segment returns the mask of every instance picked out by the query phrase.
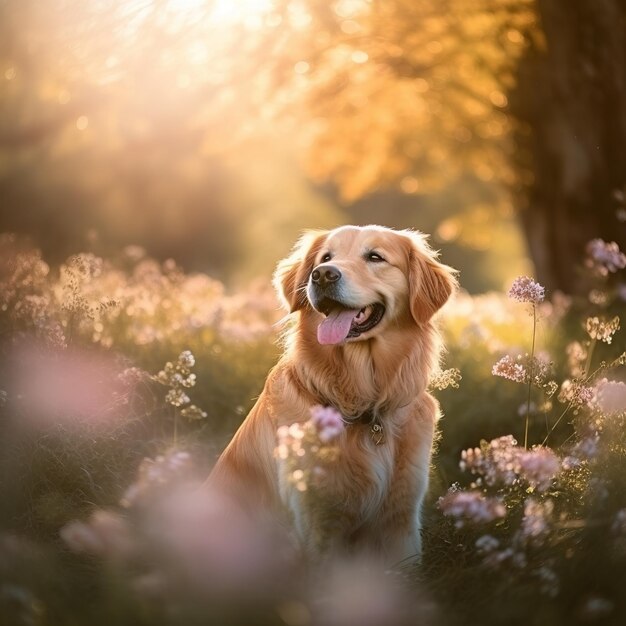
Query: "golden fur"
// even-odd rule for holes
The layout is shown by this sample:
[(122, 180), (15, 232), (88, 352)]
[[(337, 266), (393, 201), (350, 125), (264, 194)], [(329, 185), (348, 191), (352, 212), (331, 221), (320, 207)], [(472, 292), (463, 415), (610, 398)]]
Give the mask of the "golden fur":
[[(290, 256), (279, 263), (273, 282), (291, 314), (292, 323), (285, 336), (285, 353), (270, 374), (257, 402), (218, 461), (210, 480), (244, 496), (251, 508), (288, 509), (301, 544), (312, 557), (351, 550), (364, 550), (379, 556), (391, 564), (421, 555), (420, 520), (422, 503), (427, 487), (432, 444), (439, 409), (437, 403), (426, 390), (430, 375), (439, 358), (438, 334), (431, 318), (455, 289), (454, 270), (440, 263), (420, 233), (394, 230), (376, 226), (348, 226), (329, 231), (309, 232), (300, 239)], [(328, 506), (313, 507), (289, 482), (275, 454), (277, 427), (307, 420), (314, 405), (332, 406), (347, 418), (347, 425), (339, 440), (340, 454), (324, 484)], [(321, 345), (316, 332), (325, 315), (312, 306), (313, 269), (329, 266), (340, 271), (341, 296), (357, 307), (379, 302), (386, 308), (381, 321), (373, 329), (334, 345)], [(385, 442), (377, 446), (372, 439), (368, 423), (349, 421), (365, 413), (375, 415), (384, 428)], [(381, 258), (370, 259), (371, 250)]]

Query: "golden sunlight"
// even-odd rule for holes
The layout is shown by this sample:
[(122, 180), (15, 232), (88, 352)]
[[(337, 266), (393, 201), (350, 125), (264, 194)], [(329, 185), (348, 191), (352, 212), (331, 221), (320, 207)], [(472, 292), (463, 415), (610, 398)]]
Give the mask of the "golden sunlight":
[(224, 24), (243, 22), (257, 22), (275, 6), (272, 0), (215, 0), (211, 1), (203, 0), (169, 0), (167, 4), (174, 10), (187, 13), (196, 13), (215, 23)]

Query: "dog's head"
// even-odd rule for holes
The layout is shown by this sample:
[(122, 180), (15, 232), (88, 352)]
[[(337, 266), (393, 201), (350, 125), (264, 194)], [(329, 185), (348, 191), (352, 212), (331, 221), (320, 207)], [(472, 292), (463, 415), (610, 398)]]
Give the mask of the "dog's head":
[(377, 226), (347, 226), (329, 231), (309, 231), (299, 240), (290, 256), (279, 263), (274, 280), (279, 294), (291, 312), (302, 310), (319, 316), (318, 341), (323, 344), (338, 344), (369, 339), (384, 332), (385, 328), (406, 323), (424, 325), (447, 300), (456, 286), (455, 271), (439, 262), (435, 252), (427, 245), (425, 235), (412, 231), (397, 231)]

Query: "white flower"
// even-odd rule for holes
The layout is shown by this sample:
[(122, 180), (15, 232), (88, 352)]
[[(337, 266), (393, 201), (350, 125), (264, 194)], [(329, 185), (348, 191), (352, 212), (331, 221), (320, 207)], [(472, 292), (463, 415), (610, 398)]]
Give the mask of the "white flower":
[(588, 334), (591, 338), (610, 344), (612, 341), (613, 336), (620, 328), (620, 320), (618, 316), (616, 316), (610, 320), (601, 319), (597, 317), (593, 317), (587, 318), (585, 326)]
[(195, 365), (195, 358), (191, 351), (185, 350), (179, 355), (178, 359), (179, 363), (185, 367), (190, 368)]

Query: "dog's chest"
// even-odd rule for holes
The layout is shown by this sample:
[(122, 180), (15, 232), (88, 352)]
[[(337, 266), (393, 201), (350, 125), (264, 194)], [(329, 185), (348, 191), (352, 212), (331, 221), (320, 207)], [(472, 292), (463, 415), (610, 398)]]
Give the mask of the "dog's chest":
[(337, 492), (336, 496), (348, 507), (364, 521), (376, 516), (389, 492), (395, 470), (395, 454), (396, 444), (393, 438), (388, 438), (379, 445), (374, 442), (368, 429), (360, 428), (354, 433), (348, 433), (342, 444), (340, 460), (341, 467), (337, 467), (335, 474)]

